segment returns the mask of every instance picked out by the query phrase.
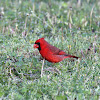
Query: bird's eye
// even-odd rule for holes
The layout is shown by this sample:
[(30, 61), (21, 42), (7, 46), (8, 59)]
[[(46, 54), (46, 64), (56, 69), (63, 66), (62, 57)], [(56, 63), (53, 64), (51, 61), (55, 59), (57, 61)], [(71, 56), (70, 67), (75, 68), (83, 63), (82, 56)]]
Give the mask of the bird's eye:
[(40, 45), (40, 42), (36, 43), (34, 44)]

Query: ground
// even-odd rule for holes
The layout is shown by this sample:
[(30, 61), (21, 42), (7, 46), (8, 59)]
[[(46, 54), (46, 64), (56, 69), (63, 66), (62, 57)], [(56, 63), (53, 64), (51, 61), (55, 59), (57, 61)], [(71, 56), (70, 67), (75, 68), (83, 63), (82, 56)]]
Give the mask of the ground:
[[(100, 62), (100, 14), (99, 16), (100, 8), (100, 1), (98, 0), (52, 0), (35, 0), (0, 0), (0, 99), (3, 100), (61, 100), (100, 100), (100, 80), (99, 78)], [(71, 54), (80, 57), (80, 59), (66, 59), (60, 63), (54, 64), (45, 61), (44, 74), (42, 78), (40, 77), (41, 73), (42, 59), (38, 51), (33, 48), (34, 42), (41, 37), (45, 37), (46, 41), (64, 51), (69, 54)]]

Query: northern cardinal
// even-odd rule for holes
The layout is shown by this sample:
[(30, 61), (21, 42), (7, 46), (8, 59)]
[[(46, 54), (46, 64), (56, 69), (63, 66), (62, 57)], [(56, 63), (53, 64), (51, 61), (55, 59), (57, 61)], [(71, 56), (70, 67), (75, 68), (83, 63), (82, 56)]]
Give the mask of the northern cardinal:
[[(57, 63), (67, 58), (77, 58), (78, 60), (78, 57), (66, 54), (65, 52), (61, 50), (54, 46), (53, 46), (46, 41), (45, 40), (44, 38), (41, 38), (37, 40), (36, 41), (33, 47), (38, 49), (42, 57), (46, 60), (53, 63)], [(44, 59), (43, 61), (43, 66), (44, 64)], [(42, 65), (42, 69), (43, 71), (43, 67)]]

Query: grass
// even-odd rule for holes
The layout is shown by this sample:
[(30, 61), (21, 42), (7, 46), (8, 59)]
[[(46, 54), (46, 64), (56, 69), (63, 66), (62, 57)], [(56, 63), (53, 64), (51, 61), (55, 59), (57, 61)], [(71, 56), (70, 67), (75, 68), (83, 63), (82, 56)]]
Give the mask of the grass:
[[(36, 0), (14, 0), (16, 1), (10, 0), (0, 0), (0, 99), (3, 100), (61, 100), (99, 100), (100, 96), (100, 81), (99, 77), (100, 63), (100, 21), (100, 17), (99, 13), (100, 9), (100, 3), (98, 0), (94, 1), (90, 0), (83, 1), (79, 0), (69, 0), (65, 1), (59, 0), (51, 0), (47, 1), (43, 0), (43, 1), (39, 0), (35, 1)], [(55, 46), (65, 51), (69, 54), (76, 55), (82, 59), (76, 60), (75, 58), (74, 62), (70, 59), (66, 59), (63, 61), (54, 65), (45, 60), (45, 70), (47, 69), (49, 70), (44, 72), (44, 75), (41, 79), (40, 72), (42, 64), (42, 59), (38, 51), (33, 49), (34, 42), (41, 37), (45, 37), (46, 41)], [(57, 70), (53, 70), (53, 68), (57, 68)]]

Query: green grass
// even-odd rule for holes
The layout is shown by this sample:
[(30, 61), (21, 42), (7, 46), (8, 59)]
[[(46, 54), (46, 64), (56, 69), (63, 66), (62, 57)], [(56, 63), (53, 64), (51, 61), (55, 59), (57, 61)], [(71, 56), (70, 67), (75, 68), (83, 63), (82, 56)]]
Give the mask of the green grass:
[[(100, 69), (100, 17), (99, 13), (100, 11), (100, 4), (99, 0), (86, 0), (81, 2), (81, 4), (78, 3), (77, 0), (48, 0), (50, 1), (42, 0), (44, 1), (38, 0), (0, 0), (0, 99), (3, 100), (99, 100), (100, 96), (100, 81), (99, 77)], [(41, 37), (45, 37), (46, 41), (55, 46), (65, 51), (69, 54), (75, 55), (81, 58), (77, 60), (75, 58), (74, 62), (70, 59), (66, 59), (60, 63), (54, 64), (45, 61), (45, 65), (44, 70), (45, 70), (44, 75), (42, 78), (40, 77), (42, 62), (39, 52), (33, 48), (34, 42)], [(54, 72), (53, 68), (57, 68)], [(57, 73), (57, 69), (58, 71), (60, 73)]]

